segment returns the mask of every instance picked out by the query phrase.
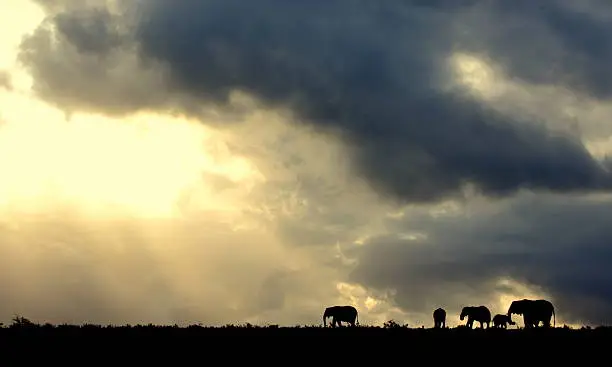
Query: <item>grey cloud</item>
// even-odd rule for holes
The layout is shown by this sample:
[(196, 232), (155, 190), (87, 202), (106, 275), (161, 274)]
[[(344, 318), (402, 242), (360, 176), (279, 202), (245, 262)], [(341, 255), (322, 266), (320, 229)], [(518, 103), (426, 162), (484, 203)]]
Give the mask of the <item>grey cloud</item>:
[[(290, 117), (258, 112), (262, 116), (258, 122), (253, 116), (249, 116), (227, 136), (233, 153), (248, 157), (267, 180), (250, 191), (248, 202), (253, 203), (247, 210), (250, 216), (260, 221), (264, 218), (284, 244), (313, 247), (333, 245), (338, 242), (348, 242), (371, 231), (386, 210), (392, 210), (394, 204), (384, 201), (362, 181), (355, 178), (347, 167), (350, 156), (345, 147), (324, 135), (293, 123)], [(265, 126), (260, 125), (265, 120)]]
[(115, 23), (116, 19), (105, 9), (94, 9), (88, 10), (81, 10), (68, 13), (59, 13), (53, 20), (59, 33), (65, 38), (67, 42), (75, 46), (78, 52), (86, 54), (91, 53), (103, 56), (119, 46), (125, 40), (119, 32)]
[(465, 302), (488, 304), (495, 296), (494, 292), (504, 291), (495, 280), (506, 277), (541, 289), (550, 295), (556, 306), (558, 315), (568, 322), (596, 324), (610, 324), (612, 312), (612, 277), (608, 269), (609, 260), (612, 256), (612, 232), (607, 220), (612, 214), (612, 202), (609, 198), (596, 200), (592, 198), (526, 195), (506, 202), (500, 206), (491, 204), (471, 211), (471, 215), (448, 216), (436, 219), (423, 212), (408, 216), (391, 224), (390, 233), (413, 231), (428, 233), (429, 238), (418, 241), (403, 240), (395, 235), (383, 236), (371, 239), (366, 246), (347, 251), (359, 261), (350, 278), (374, 289), (396, 288), (398, 304), (408, 310), (422, 311), (441, 303), (457, 309)]
[[(594, 82), (601, 79), (598, 57), (606, 61), (607, 51), (592, 52), (570, 37), (591, 37), (602, 22), (568, 12), (560, 1), (553, 6), (537, 8), (524, 2), (515, 3), (468, 1), (458, 2), (386, 1), (382, 3), (344, 1), (308, 2), (268, 0), (247, 4), (237, 0), (181, 1), (156, 0), (140, 4), (138, 22), (130, 25), (133, 47), (140, 57), (139, 62), (164, 71), (164, 80), (154, 88), (140, 88), (133, 96), (120, 89), (121, 83), (86, 76), (91, 73), (107, 73), (113, 64), (89, 61), (81, 70), (84, 80), (61, 85), (64, 63), (40, 33), (25, 43), (30, 55), (24, 58), (41, 86), (53, 86), (43, 91), (45, 97), (59, 102), (124, 112), (141, 108), (193, 108), (195, 101), (224, 104), (230, 92), (237, 89), (250, 93), (271, 106), (290, 107), (302, 119), (322, 129), (338, 133), (354, 151), (353, 165), (374, 188), (396, 199), (414, 202), (430, 201), (459, 194), (468, 181), (490, 196), (508, 195), (521, 188), (558, 191), (609, 189), (612, 183), (609, 170), (598, 164), (575, 137), (555, 135), (488, 110), (459, 89), (448, 88), (452, 81), (446, 59), (456, 49), (490, 54), (511, 70), (510, 76), (534, 80), (549, 71), (552, 79), (564, 80), (571, 86), (588, 88), (598, 96), (603, 92)], [(61, 47), (105, 49), (117, 44), (106, 26), (87, 27), (82, 10), (56, 15), (56, 24), (65, 33)], [(580, 32), (565, 32), (557, 26), (560, 19), (571, 19)], [(80, 66), (87, 56), (77, 51), (72, 62)], [(525, 50), (539, 50), (541, 54), (526, 59)], [(566, 59), (565, 54), (577, 51), (579, 56)], [(530, 37), (517, 28), (526, 24)], [(82, 93), (98, 86), (102, 92)], [(599, 46), (608, 47), (605, 38), (600, 38)], [(180, 102), (184, 96), (195, 99), (188, 103)], [(552, 61), (562, 66), (550, 69)], [(498, 20), (493, 27), (490, 19)]]
[(200, 110), (202, 103), (195, 104), (194, 99), (183, 93), (168, 91), (163, 73), (152, 63), (143, 62), (136, 55), (134, 40), (130, 29), (129, 12), (119, 15), (110, 12), (99, 4), (88, 8), (86, 4), (63, 11), (62, 3), (57, 3), (55, 12), (44, 20), (38, 28), (24, 39), (20, 47), (19, 60), (34, 78), (33, 90), (42, 98), (69, 112), (81, 110), (100, 112), (110, 115), (123, 115), (134, 112), (163, 109), (169, 111), (178, 108), (193, 114)]

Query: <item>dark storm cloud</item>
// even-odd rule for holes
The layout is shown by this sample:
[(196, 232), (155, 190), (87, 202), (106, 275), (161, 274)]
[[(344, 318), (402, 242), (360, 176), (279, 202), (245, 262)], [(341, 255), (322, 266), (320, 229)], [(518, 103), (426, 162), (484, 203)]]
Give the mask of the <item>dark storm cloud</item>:
[[(507, 195), (519, 188), (563, 191), (611, 188), (610, 172), (600, 166), (574, 137), (554, 136), (529, 124), (497, 115), (455, 88), (448, 88), (451, 79), (447, 58), (456, 49), (488, 54), (508, 68), (513, 76), (534, 81), (560, 81), (600, 96), (606, 94), (607, 77), (602, 68), (610, 62), (610, 45), (603, 31), (610, 26), (587, 15), (568, 12), (562, 1), (538, 7), (534, 2), (428, 1), (332, 1), (264, 0), (253, 2), (234, 0), (152, 0), (143, 4), (129, 39), (134, 38), (143, 61), (162, 64), (170, 77), (168, 87), (204, 101), (225, 102), (233, 89), (247, 90), (271, 106), (290, 106), (301, 119), (341, 134), (354, 150), (354, 164), (376, 189), (398, 199), (415, 202), (435, 200), (458, 193), (464, 183), (471, 182), (488, 195)], [(93, 97), (102, 105), (107, 97), (127, 110), (131, 107), (168, 108), (167, 93), (151, 89), (149, 98), (135, 92), (137, 101), (120, 90), (90, 96), (82, 90), (96, 86), (62, 87), (56, 68), (48, 68), (49, 56), (37, 46), (49, 43), (43, 39), (38, 45), (30, 41), (25, 61), (34, 72), (39, 86), (52, 80), (67, 102), (90, 106)], [(122, 42), (103, 24), (118, 20), (81, 11), (56, 14), (55, 21), (65, 43), (75, 46), (83, 55), (89, 51), (105, 52)], [(90, 66), (111, 69), (113, 64), (101, 62)], [(46, 98), (54, 99), (53, 90), (47, 90)], [(571, 32), (562, 26), (569, 22)]]
[[(577, 9), (571, 1), (552, 1), (544, 3), (527, 0), (519, 0), (510, 2), (496, 1), (487, 5), (496, 16), (490, 21), (496, 21), (496, 27), (476, 38), (471, 38), (484, 47), (496, 58), (502, 59), (509, 73), (514, 77), (540, 83), (564, 84), (575, 90), (600, 98), (608, 98), (611, 94), (612, 78), (607, 71), (609, 62), (612, 58), (612, 26), (609, 20), (602, 17), (602, 15), (612, 16), (612, 4), (605, 5), (588, 0), (582, 9)], [(472, 31), (477, 32), (479, 21), (475, 19), (477, 23)]]
[(612, 214), (612, 202), (609, 197), (606, 201), (573, 197), (543, 196), (536, 197), (529, 195), (497, 207), (476, 209), (471, 216), (451, 216), (435, 219), (423, 213), (396, 222), (392, 227), (395, 232), (412, 231), (428, 233), (430, 237), (419, 241), (402, 240), (396, 236), (373, 238), (364, 246), (346, 252), (360, 261), (351, 276), (352, 280), (376, 289), (394, 288), (398, 291), (396, 299), (399, 305), (408, 310), (427, 310), (437, 304), (460, 308), (460, 302), (470, 299), (476, 304), (487, 304), (496, 290), (502, 290), (495, 281), (501, 277), (508, 277), (542, 289), (550, 295), (557, 308), (557, 313), (570, 322), (585, 322), (599, 325), (612, 323), (612, 274), (609, 270), (609, 261), (612, 257), (612, 231), (608, 219)]

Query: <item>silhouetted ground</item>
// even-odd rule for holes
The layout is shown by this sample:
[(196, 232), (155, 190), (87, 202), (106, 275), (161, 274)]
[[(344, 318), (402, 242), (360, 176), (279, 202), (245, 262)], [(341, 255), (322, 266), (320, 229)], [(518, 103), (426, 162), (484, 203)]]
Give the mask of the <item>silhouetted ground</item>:
[(423, 356), (436, 359), (461, 358), (462, 355), (488, 359), (489, 355), (500, 360), (532, 357), (559, 360), (573, 354), (578, 354), (582, 361), (608, 354), (606, 346), (612, 338), (612, 327), (572, 329), (564, 327), (530, 330), (512, 328), (507, 330), (499, 329), (484, 330), (461, 327), (444, 329), (412, 328), (386, 322), (384, 326), (366, 326), (333, 328), (318, 326), (299, 326), (291, 327), (242, 325), (219, 327), (209, 327), (194, 325), (186, 327), (146, 325), (122, 326), (33, 324), (26, 319), (20, 319), (0, 329), (0, 347), (3, 351), (46, 350), (48, 356), (77, 355), (73, 353), (84, 353), (90, 357), (123, 358), (128, 355), (152, 359), (162, 355), (171, 355), (177, 358), (222, 358), (232, 360), (247, 358), (250, 365), (256, 361), (285, 360), (280, 356), (290, 353), (294, 362), (304, 358), (331, 358), (360, 360), (374, 355), (380, 365), (382, 359), (392, 359), (400, 355)]

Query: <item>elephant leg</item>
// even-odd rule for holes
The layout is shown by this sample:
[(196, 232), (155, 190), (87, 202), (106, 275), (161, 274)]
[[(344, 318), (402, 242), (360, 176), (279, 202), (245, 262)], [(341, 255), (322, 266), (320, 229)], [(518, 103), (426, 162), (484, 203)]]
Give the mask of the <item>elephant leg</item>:
[(551, 322), (549, 317), (545, 323), (544, 323), (547, 328), (550, 328), (551, 326)]

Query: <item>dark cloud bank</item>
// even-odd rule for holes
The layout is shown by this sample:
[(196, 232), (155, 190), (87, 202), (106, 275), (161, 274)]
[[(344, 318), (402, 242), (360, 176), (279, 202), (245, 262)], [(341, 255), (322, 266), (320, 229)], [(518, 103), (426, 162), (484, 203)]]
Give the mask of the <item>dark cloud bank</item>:
[[(302, 121), (342, 137), (351, 149), (356, 170), (379, 192), (401, 203), (429, 203), (459, 195), (466, 182), (491, 198), (507, 197), (522, 189), (572, 194), (611, 189), (610, 165), (593, 159), (577, 136), (553, 134), (539, 124), (496, 114), (454, 84), (447, 58), (456, 51), (485, 55), (499, 63), (511, 77), (532, 83), (552, 83), (598, 99), (610, 98), (612, 81), (608, 68), (612, 59), (612, 26), (605, 15), (612, 14), (612, 6), (598, 1), (583, 1), (579, 10), (572, 1), (551, 1), (543, 5), (535, 1), (388, 0), (384, 1), (312, 0), (155, 0), (139, 2), (119, 17), (100, 9), (68, 7), (49, 19), (58, 29), (60, 44), (53, 47), (44, 27), (23, 43), (22, 59), (36, 78), (36, 88), (45, 99), (72, 108), (94, 108), (123, 113), (145, 108), (180, 108), (189, 113), (194, 112), (194, 101), (224, 103), (233, 89), (247, 91), (271, 106), (290, 107)], [(416, 307), (424, 293), (407, 278), (430, 279), (444, 283), (448, 278), (477, 283), (476, 276), (506, 274), (545, 286), (562, 304), (564, 312), (591, 321), (604, 320), (612, 310), (612, 279), (607, 275), (605, 259), (612, 259), (608, 245), (611, 234), (600, 218), (610, 210), (608, 203), (586, 204), (561, 198), (537, 204), (519, 204), (507, 212), (467, 230), (458, 225), (430, 224), (435, 244), (417, 248), (382, 239), (362, 251), (354, 279), (376, 287), (395, 286), (401, 291), (397, 298), (407, 307)], [(143, 68), (156, 66), (164, 70), (163, 89), (131, 94), (113, 84), (116, 79), (95, 78), (97, 85), (88, 85), (92, 74), (109, 74), (124, 53), (137, 52)], [(527, 223), (519, 232), (508, 229), (517, 222), (503, 216)], [(62, 64), (61, 52), (70, 49), (76, 54)], [(585, 295), (593, 302), (576, 306), (578, 297)], [(111, 93), (87, 93), (96, 87)]]
[(398, 220), (391, 220), (392, 233), (413, 232), (430, 234), (426, 240), (407, 240), (395, 235), (382, 236), (370, 239), (368, 245), (347, 251), (346, 255), (359, 259), (359, 265), (352, 274), (352, 280), (373, 288), (397, 288), (397, 303), (408, 311), (426, 309), (438, 305), (457, 310), (467, 299), (486, 304), (493, 292), (508, 292), (516, 294), (516, 290), (503, 288), (496, 280), (508, 277), (527, 285), (541, 289), (552, 297), (563, 319), (569, 322), (580, 322), (594, 324), (612, 324), (612, 273), (609, 269), (609, 263), (612, 258), (612, 230), (608, 224), (612, 209), (612, 201), (609, 196), (604, 202), (576, 197), (560, 197), (553, 195), (532, 196), (527, 194), (511, 201), (489, 205), (473, 210), (470, 217), (449, 215), (435, 221), (428, 213), (418, 212)]

